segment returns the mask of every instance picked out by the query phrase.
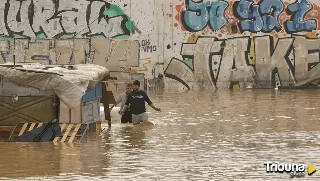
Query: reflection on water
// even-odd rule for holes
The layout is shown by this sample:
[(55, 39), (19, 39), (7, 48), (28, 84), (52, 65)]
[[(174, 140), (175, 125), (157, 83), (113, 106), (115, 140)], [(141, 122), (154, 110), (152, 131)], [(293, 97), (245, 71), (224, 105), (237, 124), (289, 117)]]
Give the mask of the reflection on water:
[[(169, 93), (151, 96), (156, 105), (162, 108), (163, 112), (157, 113), (150, 109), (149, 119), (156, 124), (153, 128), (142, 127), (133, 127), (128, 124), (114, 124), (111, 130), (104, 130), (101, 134), (92, 133), (88, 135), (83, 144), (22, 143), (0, 143), (0, 178), (26, 179), (24, 178), (41, 179), (84, 180), (89, 179), (100, 180), (247, 180), (269, 180), (290, 179), (288, 174), (266, 174), (264, 162), (269, 161), (278, 161), (288, 163), (311, 163), (320, 169), (320, 128), (319, 124), (320, 116), (319, 108), (320, 104), (320, 91), (316, 90), (301, 91), (257, 90), (256, 91), (201, 93), (188, 92), (180, 93)], [(302, 180), (319, 180), (320, 174), (316, 172), (313, 176), (307, 176)]]

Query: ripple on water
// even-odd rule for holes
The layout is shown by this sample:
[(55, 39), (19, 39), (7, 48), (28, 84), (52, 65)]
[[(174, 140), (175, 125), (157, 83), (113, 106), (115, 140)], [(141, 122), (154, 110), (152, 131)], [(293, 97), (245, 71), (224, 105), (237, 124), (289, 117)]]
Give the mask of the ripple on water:
[[(277, 161), (289, 163), (313, 163), (316, 167), (320, 167), (320, 137), (319, 112), (315, 111), (320, 105), (320, 94), (316, 91), (290, 91), (258, 90), (234, 93), (226, 91), (211, 93), (200, 93), (194, 94), (190, 92), (165, 94), (158, 99), (151, 97), (162, 110), (162, 112), (156, 112), (149, 108), (149, 120), (155, 123), (155, 126), (149, 129), (121, 125), (115, 121), (110, 130), (105, 130), (100, 135), (94, 134), (88, 134), (83, 143), (73, 145), (61, 144), (57, 146), (50, 144), (29, 144), (1, 143), (0, 150), (0, 176), (20, 179), (47, 180), (184, 180), (286, 180), (290, 177), (285, 174), (266, 174), (264, 162), (269, 161)], [(313, 176), (306, 176), (303, 180), (319, 180), (320, 174), (316, 172)], [(107, 124), (102, 126), (107, 129)]]

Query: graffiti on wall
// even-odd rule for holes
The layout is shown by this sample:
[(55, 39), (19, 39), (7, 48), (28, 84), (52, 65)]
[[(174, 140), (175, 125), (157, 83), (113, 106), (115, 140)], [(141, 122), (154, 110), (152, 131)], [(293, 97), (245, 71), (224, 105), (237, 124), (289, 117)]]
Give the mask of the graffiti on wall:
[(156, 45), (152, 45), (150, 41), (151, 40), (145, 39), (147, 40), (141, 40), (140, 43), (141, 51), (145, 52), (146, 53), (151, 53), (156, 51), (157, 50), (157, 46)]
[(121, 67), (135, 67), (139, 66), (139, 41), (119, 40), (128, 38), (132, 32), (132, 23), (130, 19), (122, 10), (119, 6), (98, 0), (5, 0), (0, 6), (0, 63), (13, 62), (36, 62), (46, 64), (74, 64), (93, 63), (107, 67), (111, 71), (121, 71)]
[[(186, 0), (181, 5), (177, 5), (177, 16), (174, 18), (181, 23), (182, 29), (190, 32), (196, 32), (204, 30), (207, 28), (214, 32), (215, 31), (220, 30), (224, 33), (231, 32), (241, 33), (245, 31), (256, 33), (257, 32), (272, 32), (272, 31), (284, 33), (294, 33), (304, 31), (309, 31), (316, 30), (320, 28), (317, 21), (320, 15), (319, 11), (320, 7), (316, 3), (312, 4), (309, 0), (297, 0), (289, 2), (286, 2), (282, 0), (248, 0), (230, 1), (228, 2), (224, 0), (210, 1), (205, 2), (201, 1)], [(178, 27), (177, 22), (174, 26)]]
[(174, 79), (178, 81), (190, 89), (195, 82), (202, 87), (211, 87), (215, 88), (224, 87), (230, 87), (234, 83), (238, 84), (243, 83), (249, 85), (259, 85), (260, 87), (295, 86), (309, 84), (317, 85), (320, 80), (320, 43), (319, 39), (312, 39), (299, 35), (293, 35), (290, 37), (275, 39), (271, 36), (241, 37), (220, 40), (214, 37), (199, 37), (195, 43), (183, 43), (181, 50), (181, 54), (184, 59), (182, 60), (172, 58), (165, 72), (166, 77)]
[(227, 21), (224, 15), (224, 12), (228, 4), (226, 1), (220, 0), (213, 2), (207, 1), (209, 2), (195, 2), (191, 0), (187, 0), (186, 3), (186, 10), (182, 10), (182, 17), (184, 25), (185, 28), (190, 31), (199, 31), (204, 29), (209, 24), (210, 28), (213, 30), (217, 30), (224, 26), (227, 22)]
[(76, 64), (93, 63), (107, 67), (111, 71), (121, 71), (120, 67), (133, 66), (131, 67), (139, 66), (139, 59), (138, 55), (139, 47), (138, 41), (120, 40), (113, 40), (105, 38), (87, 38), (85, 39), (65, 39), (61, 40), (57, 39), (48, 39), (31, 41), (27, 39), (20, 39), (0, 40), (0, 63), (13, 62), (15, 54), (15, 62), (36, 62), (46, 64)]
[[(278, 32), (281, 31), (282, 27), (279, 22), (279, 18), (282, 12), (285, 13), (284, 4), (281, 0), (263, 0), (258, 4), (253, 5), (253, 1), (247, 0), (241, 0), (235, 4), (236, 10), (234, 10), (240, 19), (240, 28), (242, 31), (259, 32), (261, 31), (266, 32), (270, 32), (274, 30)], [(297, 1), (287, 6), (286, 10), (288, 15), (291, 16), (289, 20), (284, 21), (283, 24), (286, 28), (286, 32), (293, 33), (303, 31), (311, 31), (317, 29), (316, 19), (310, 19), (306, 20), (306, 15), (314, 6), (307, 0), (297, 0)]]
[(191, 32), (192, 36), (185, 34), (188, 38), (187, 43), (182, 43), (181, 52), (180, 51), (181, 58), (172, 58), (165, 71), (165, 76), (176, 80), (182, 83), (186, 88), (190, 89), (195, 87), (230, 88), (234, 85), (269, 88), (280, 86), (318, 85), (320, 78), (319, 66), (320, 58), (319, 24), (320, 16), (320, 9), (318, 5), (311, 0), (290, 0), (286, 1), (278, 0), (248, 0), (226, 1), (222, 0), (212, 1), (199, 1), (185, 0), (183, 3), (176, 6), (177, 14), (174, 18), (179, 22), (174, 24), (175, 27), (185, 32)]
[(129, 35), (132, 30), (132, 23), (127, 15), (126, 16), (118, 6), (102, 1), (96, 0), (87, 1), (89, 0), (4, 0), (0, 5), (0, 34), (4, 37), (10, 37), (17, 38), (21, 37), (26, 38), (61, 38), (82, 37), (103, 36), (101, 37), (113, 38), (121, 36)]

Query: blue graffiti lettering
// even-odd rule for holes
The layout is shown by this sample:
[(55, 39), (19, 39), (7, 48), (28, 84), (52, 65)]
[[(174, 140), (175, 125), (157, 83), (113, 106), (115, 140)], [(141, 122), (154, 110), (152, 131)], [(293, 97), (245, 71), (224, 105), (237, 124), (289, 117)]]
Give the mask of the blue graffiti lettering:
[(222, 28), (228, 22), (224, 15), (225, 9), (228, 7), (228, 3), (224, 1), (220, 0), (218, 1), (212, 2), (209, 14), (210, 19), (209, 20), (211, 29), (214, 30), (218, 30)]
[(296, 2), (288, 6), (288, 9), (291, 14), (292, 12), (292, 15), (291, 20), (286, 22), (285, 24), (286, 28), (286, 31), (291, 33), (303, 31), (309, 31), (316, 30), (317, 28), (317, 23), (315, 19), (305, 20), (305, 17), (308, 12), (313, 8), (313, 5), (307, 0), (297, 0)]
[(209, 2), (204, 3), (202, 2), (194, 2), (191, 0), (186, 0), (186, 9), (188, 10), (184, 10), (182, 11), (185, 28), (189, 30), (190, 31), (198, 31), (202, 30), (207, 26), (208, 20), (208, 14), (207, 7), (211, 6)]
[(222, 0), (220, 0), (213, 2), (205, 2), (201, 1), (199, 2), (195, 2), (192, 0), (186, 0), (186, 10), (182, 10), (182, 18), (184, 25), (185, 28), (189, 31), (194, 32), (203, 30), (208, 24), (209, 23), (211, 29), (213, 30), (217, 30), (223, 27), (227, 22), (226, 17), (225, 19), (224, 12), (227, 7), (228, 7), (228, 3)]
[(240, 1), (237, 7), (237, 12), (241, 19), (240, 25), (241, 31), (244, 31), (257, 32), (261, 31), (263, 27), (263, 21), (259, 13), (259, 5), (253, 4), (253, 0), (240, 0)]
[(260, 11), (262, 16), (263, 24), (263, 31), (268, 32), (270, 32), (274, 30), (275, 29), (276, 31), (280, 31), (282, 28), (278, 21), (278, 18), (280, 14), (284, 9), (284, 5), (281, 0), (267, 0), (263, 1), (262, 1), (260, 5)]

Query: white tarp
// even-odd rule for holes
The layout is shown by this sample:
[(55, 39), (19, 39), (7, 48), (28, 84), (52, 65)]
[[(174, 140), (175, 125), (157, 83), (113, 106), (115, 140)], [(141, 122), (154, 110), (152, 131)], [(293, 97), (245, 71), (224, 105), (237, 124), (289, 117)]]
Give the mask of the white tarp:
[(55, 66), (36, 64), (19, 64), (20, 67), (17, 66), (13, 67), (4, 66), (0, 66), (0, 76), (4, 77), (18, 85), (22, 87), (31, 87), (42, 90), (53, 90), (62, 101), (71, 108), (73, 108), (79, 105), (83, 96), (88, 88), (92, 89), (106, 76), (109, 74), (109, 71), (104, 67), (98, 65), (90, 64), (83, 64), (71, 65), (75, 70), (70, 70), (66, 67), (69, 65), (63, 66)]

